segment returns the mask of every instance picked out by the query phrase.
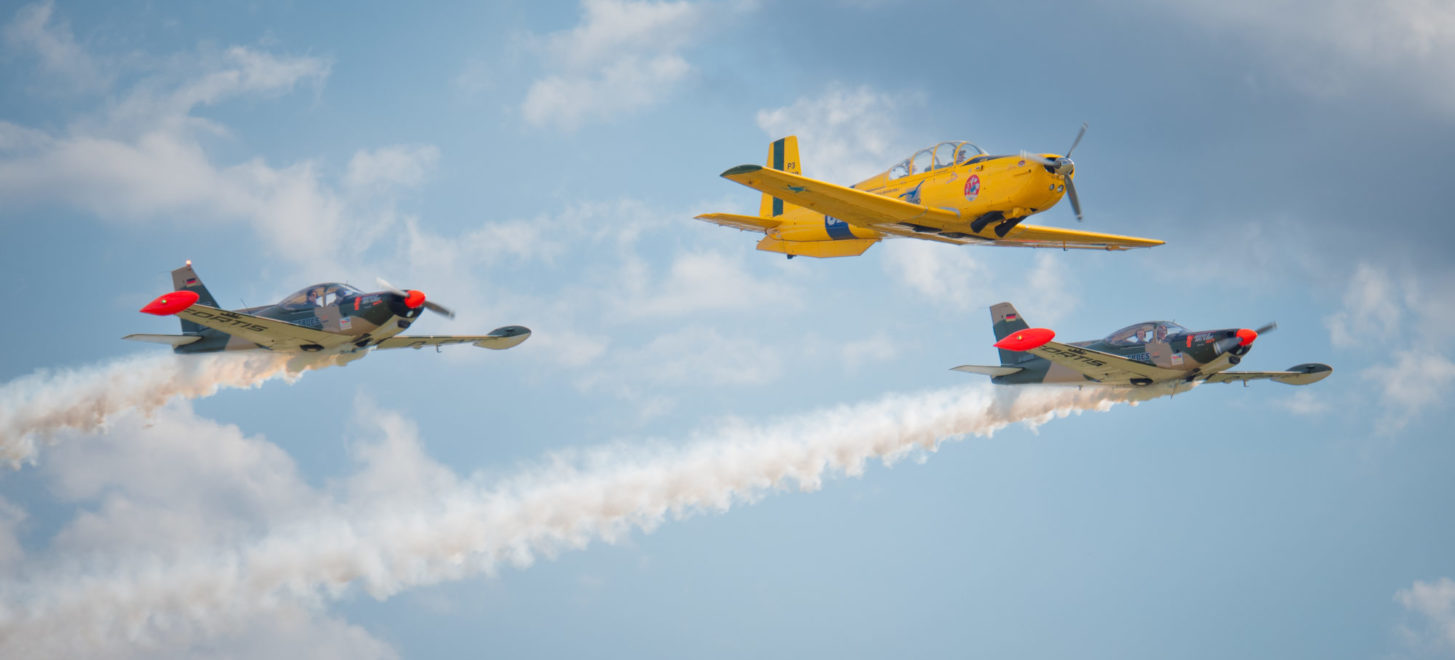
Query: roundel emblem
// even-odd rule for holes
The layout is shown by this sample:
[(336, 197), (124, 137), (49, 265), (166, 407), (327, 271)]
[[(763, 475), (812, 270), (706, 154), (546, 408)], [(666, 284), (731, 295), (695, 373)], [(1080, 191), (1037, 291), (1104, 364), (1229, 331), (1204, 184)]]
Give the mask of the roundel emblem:
[(980, 180), (978, 175), (972, 174), (968, 178), (964, 187), (964, 195), (967, 200), (973, 201), (978, 195), (980, 191)]

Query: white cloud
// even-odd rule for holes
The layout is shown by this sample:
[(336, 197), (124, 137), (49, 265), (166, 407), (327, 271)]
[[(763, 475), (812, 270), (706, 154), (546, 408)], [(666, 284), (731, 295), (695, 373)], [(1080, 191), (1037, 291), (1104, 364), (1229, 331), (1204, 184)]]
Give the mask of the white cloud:
[(1182, 16), (1198, 25), (1242, 32), (1271, 56), (1259, 59), (1279, 69), (1287, 82), (1313, 94), (1328, 96), (1376, 94), (1386, 85), (1447, 112), (1455, 112), (1455, 87), (1430, 83), (1444, 78), (1455, 65), (1455, 5), (1443, 0), (1386, 0), (1378, 3), (1359, 0), (1286, 0), (1274, 3), (1257, 0), (1193, 0), (1188, 2), (1166, 3), (1138, 0), (1136, 4)]
[(570, 30), (545, 36), (536, 45), (552, 72), (532, 84), (520, 108), (525, 121), (536, 126), (552, 125), (570, 131), (588, 122), (604, 120), (655, 104), (687, 77), (693, 67), (677, 52), (695, 39), (704, 14), (702, 7), (685, 2), (665, 2), (610, 0), (582, 0), (582, 23)]
[(120, 414), (110, 430), (84, 441), (57, 444), (41, 467), (57, 496), (64, 501), (96, 502), (98, 508), (82, 513), (53, 539), (54, 548), (74, 554), (88, 548), (101, 550), (112, 557), (140, 554), (165, 557), (178, 548), (215, 543), (259, 532), (315, 497), (303, 482), (291, 458), (282, 449), (257, 437), (246, 437), (239, 428), (196, 417), (185, 403), (170, 405), (146, 420), (131, 412)]
[(1380, 364), (1365, 369), (1360, 375), (1376, 384), (1385, 413), (1380, 428), (1387, 431), (1399, 430), (1425, 410), (1442, 406), (1447, 402), (1452, 383), (1455, 383), (1455, 363), (1439, 351), (1422, 348), (1398, 350), (1386, 355)]
[(780, 281), (756, 278), (742, 265), (742, 257), (731, 257), (719, 252), (688, 252), (675, 255), (667, 273), (654, 274), (646, 263), (636, 260), (625, 263), (612, 306), (628, 317), (680, 317), (708, 311), (743, 309), (760, 306), (792, 307), (797, 305), (797, 292)]
[(695, 325), (657, 336), (636, 348), (620, 348), (604, 356), (611, 364), (600, 370), (593, 370), (579, 379), (578, 384), (587, 389), (599, 387), (647, 389), (661, 391), (684, 386), (757, 385), (773, 381), (780, 373), (782, 360), (777, 347), (763, 344), (754, 338), (724, 335), (714, 328)]
[(28, 515), (22, 508), (0, 497), (0, 576), (10, 576), (15, 568), (24, 560), (25, 554), (19, 540), (18, 527), (27, 519)]
[(365, 192), (383, 187), (415, 187), (421, 185), (439, 157), (439, 149), (431, 145), (400, 145), (371, 151), (365, 150), (358, 151), (350, 160), (344, 180), (347, 186)]
[(496, 85), (496, 75), (494, 65), (482, 59), (472, 58), (465, 63), (460, 72), (452, 81), (454, 88), (461, 94), (467, 97), (476, 97), (494, 89)]
[(924, 103), (919, 95), (897, 95), (879, 92), (865, 85), (851, 89), (832, 84), (818, 95), (801, 97), (788, 106), (758, 111), (756, 119), (758, 126), (774, 139), (789, 135), (798, 135), (803, 175), (843, 184), (853, 183), (888, 169), (894, 162), (910, 155), (913, 145), (906, 146), (900, 135), (904, 114)]
[(357, 510), (372, 510), (417, 507), (421, 502), (459, 489), (459, 479), (453, 471), (426, 455), (415, 424), (397, 413), (381, 409), (372, 401), (360, 397), (355, 404), (357, 425), (378, 436), (376, 441), (356, 444), (352, 453), (360, 468), (343, 483), (349, 508)]
[(888, 240), (882, 245), (884, 268), (892, 277), (929, 301), (962, 310), (993, 303), (983, 294), (992, 273), (972, 255), (971, 249), (916, 240)]
[(1395, 600), (1410, 613), (1418, 615), (1419, 619), (1414, 626), (1405, 626), (1402, 630), (1408, 643), (1416, 650), (1442, 655), (1455, 654), (1455, 582), (1445, 576), (1432, 582), (1416, 581), (1408, 588), (1399, 590), (1395, 595)]
[(840, 348), (840, 357), (846, 369), (850, 371), (854, 371), (867, 364), (887, 361), (896, 357), (898, 353), (897, 344), (887, 336), (882, 334), (867, 338), (845, 342)]
[[(925, 241), (907, 239), (885, 241), (883, 262), (886, 273), (929, 302), (959, 311), (966, 311), (1004, 301), (1012, 302), (1024, 313), (1032, 314), (1040, 325), (1050, 325), (1067, 317), (1079, 305), (1078, 286), (1056, 253), (1039, 251), (1032, 258), (1033, 264), (1028, 272), (1018, 265), (1013, 280), (1000, 276), (998, 270), (988, 267), (976, 255), (982, 248), (947, 245)], [(1012, 259), (1024, 253), (1018, 249)], [(1001, 250), (1005, 248), (983, 248), (987, 250)]]
[(1308, 416), (1323, 415), (1331, 409), (1331, 405), (1314, 393), (1306, 389), (1300, 389), (1289, 396), (1276, 400), (1275, 404), (1294, 414)]
[(311, 660), (393, 660), (401, 656), (388, 643), (372, 636), (364, 629), (340, 618), (328, 616), (293, 603), (284, 602), (271, 610), (248, 615), (217, 635), (200, 635), (195, 639), (166, 639), (160, 648), (134, 649), (126, 657), (107, 653), (109, 657), (215, 659), (238, 659), (275, 660), (279, 658), (305, 657)]
[(37, 57), (43, 70), (78, 91), (96, 91), (108, 86), (109, 77), (92, 57), (77, 43), (68, 26), (63, 22), (52, 23), (54, 1), (48, 1), (21, 7), (16, 13), (14, 19), (0, 31), (7, 46), (13, 50), (31, 53)]
[(1447, 348), (1455, 337), (1455, 292), (1450, 271), (1395, 275), (1386, 268), (1360, 262), (1354, 269), (1344, 294), (1342, 309), (1325, 319), (1332, 344), (1340, 348), (1379, 351), (1375, 365), (1362, 370), (1360, 377), (1375, 384), (1384, 413), (1380, 421), (1381, 429), (1398, 430), (1427, 410), (1441, 406), (1455, 387), (1455, 364)]
[[(361, 465), (339, 499), (306, 485), (291, 458), (280, 447), (231, 426), (198, 417), (186, 403), (170, 405), (147, 417), (133, 411), (117, 416), (105, 431), (58, 445), (41, 469), (51, 493), (76, 509), (75, 516), (50, 538), (44, 551), (28, 558), (16, 557), (6, 541), (23, 512), (0, 500), (0, 569), (17, 568), (32, 576), (48, 571), (75, 572), (82, 568), (128, 566), (135, 581), (132, 592), (98, 594), (87, 607), (102, 609), (157, 587), (147, 579), (206, 549), (232, 547), (308, 519), (331, 515), (340, 504), (378, 509), (383, 501), (398, 502), (400, 496), (420, 492), (424, 483), (451, 485), (413, 446), (412, 428), (395, 417), (362, 406), (360, 414), (383, 429), (381, 440), (357, 447)], [(277, 658), (307, 648), (309, 658), (395, 658), (394, 650), (360, 628), (318, 610), (305, 600), (274, 599), (265, 604), (224, 608), (201, 622), (188, 616), (160, 616), (116, 610), (98, 628), (66, 627), (4, 643), (24, 657), (180, 658), (184, 657)], [(54, 585), (61, 591), (85, 588), (84, 580), (67, 577)], [(16, 612), (0, 606), (0, 621)], [(198, 577), (179, 573), (182, 581)], [(195, 592), (180, 598), (203, 598)], [(235, 584), (239, 596), (248, 589)]]
[[(150, 423), (137, 413), (117, 419), (98, 451), (59, 451), (46, 472), (62, 498), (79, 498), (83, 513), (49, 548), (21, 567), (21, 578), (0, 583), (0, 652), (9, 657), (239, 657), (274, 657), (292, 643), (325, 657), (391, 657), (393, 651), (361, 630), (322, 613), (329, 604), (361, 590), (381, 600), (411, 588), (491, 574), (505, 566), (527, 567), (542, 557), (654, 528), (669, 520), (752, 502), (776, 490), (817, 491), (828, 477), (861, 475), (870, 461), (891, 462), (938, 448), (941, 442), (973, 434), (987, 436), (1012, 423), (1037, 424), (1081, 411), (1106, 409), (1121, 399), (1106, 391), (1038, 390), (1006, 395), (982, 386), (919, 393), (803, 414), (754, 427), (735, 420), (703, 430), (680, 443), (622, 445), (559, 453), (502, 479), (458, 475), (425, 454), (411, 422), (391, 413), (373, 413), (367, 401), (357, 404), (364, 442), (356, 448), (359, 470), (324, 490), (303, 484), (285, 453), (263, 440), (194, 415), (185, 405), (164, 407)], [(704, 338), (730, 348), (754, 348), (723, 339), (709, 329), (655, 341), (649, 350), (696, 346)], [(717, 378), (754, 380), (741, 365), (717, 365)], [(147, 521), (174, 508), (183, 512), (187, 524)], [(661, 383), (701, 377), (695, 373), (658, 372)], [(72, 532), (82, 524), (108, 533), (84, 535)], [(117, 498), (133, 503), (127, 510), (104, 505)], [(158, 465), (169, 469), (152, 483)]]
[[(9, 206), (53, 204), (79, 208), (105, 220), (141, 223), (168, 222), (193, 229), (224, 223), (247, 223), (278, 256), (324, 268), (341, 255), (360, 252), (397, 220), (394, 208), (397, 192), (420, 185), (438, 158), (438, 149), (428, 145), (403, 145), (357, 151), (339, 176), (330, 176), (324, 162), (312, 159), (274, 166), (257, 157), (231, 164), (218, 162), (205, 140), (228, 136), (228, 128), (196, 115), (196, 109), (241, 97), (271, 97), (286, 94), (305, 84), (322, 85), (332, 65), (322, 58), (285, 56), (238, 46), (181, 55), (162, 65), (154, 65), (110, 101), (72, 119), (64, 130), (49, 131), (0, 122), (0, 194)], [(7, 30), (31, 35), (38, 14), (49, 20), (49, 5), (29, 8)]]
[(1390, 338), (1401, 323), (1403, 314), (1400, 295), (1388, 273), (1367, 263), (1359, 263), (1345, 292), (1343, 310), (1324, 319), (1333, 345), (1342, 348), (1355, 347), (1365, 342), (1380, 341)]

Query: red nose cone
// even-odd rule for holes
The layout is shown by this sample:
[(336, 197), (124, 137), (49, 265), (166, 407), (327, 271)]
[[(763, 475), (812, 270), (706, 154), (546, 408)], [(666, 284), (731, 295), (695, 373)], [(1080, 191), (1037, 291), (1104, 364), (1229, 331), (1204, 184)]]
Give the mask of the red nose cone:
[(1016, 351), (1027, 351), (1041, 346), (1052, 340), (1056, 334), (1051, 330), (1043, 328), (1032, 328), (1024, 330), (1017, 331), (997, 342), (994, 346), (1001, 349)]
[(409, 290), (404, 301), (405, 305), (410, 309), (414, 309), (418, 308), (424, 304), (426, 297), (423, 292), (416, 290)]
[(1258, 333), (1249, 329), (1239, 329), (1235, 335), (1240, 339), (1240, 345), (1244, 346), (1248, 346), (1252, 344), (1254, 340), (1258, 337)]
[(160, 316), (171, 315), (186, 309), (198, 301), (199, 296), (196, 292), (183, 290), (173, 292), (160, 296), (139, 310), (141, 312)]

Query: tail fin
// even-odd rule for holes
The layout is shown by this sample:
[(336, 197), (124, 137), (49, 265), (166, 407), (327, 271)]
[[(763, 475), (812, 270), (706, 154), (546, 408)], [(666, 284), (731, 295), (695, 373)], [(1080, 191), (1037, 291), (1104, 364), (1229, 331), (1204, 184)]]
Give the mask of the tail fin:
[[(766, 166), (771, 168), (795, 174), (801, 174), (800, 167), (798, 145), (796, 136), (787, 136), (772, 143), (769, 150)], [(774, 217), (783, 214), (784, 202), (780, 199), (764, 194), (760, 207), (760, 216), (767, 217)]]
[[(187, 290), (198, 294), (198, 303), (212, 307), (218, 307), (216, 300), (197, 276), (189, 259), (184, 267), (173, 270), (172, 277), (175, 291)], [(204, 326), (185, 320), (181, 320), (182, 331), (186, 334), (202, 334), (208, 329)]]
[[(989, 307), (993, 326), (993, 330), (996, 340), (1000, 341), (1016, 331), (1028, 329), (1029, 325), (1025, 320), (1021, 318), (1014, 306), (1008, 302), (1003, 302)], [(1032, 355), (1028, 353), (1000, 349), (1000, 354), (1002, 365), (1010, 365), (1030, 359)]]

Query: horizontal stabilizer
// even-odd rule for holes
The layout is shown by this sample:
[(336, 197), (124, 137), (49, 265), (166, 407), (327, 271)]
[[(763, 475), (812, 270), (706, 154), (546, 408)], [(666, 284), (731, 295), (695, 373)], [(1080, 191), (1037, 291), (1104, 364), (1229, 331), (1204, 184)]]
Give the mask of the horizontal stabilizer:
[(782, 224), (782, 220), (775, 218), (724, 213), (709, 213), (696, 216), (695, 218), (703, 221), (747, 231), (765, 232)]
[(190, 344), (200, 340), (202, 337), (198, 335), (176, 335), (154, 334), (131, 334), (122, 338), (126, 340), (164, 344), (170, 345), (174, 347)]
[(979, 374), (994, 377), (1004, 376), (1018, 373), (1025, 370), (1021, 367), (996, 366), (964, 365), (952, 368), (952, 370), (969, 373)]
[(757, 250), (781, 253), (793, 256), (803, 256), (821, 258), (829, 258), (861, 255), (870, 247), (880, 240), (876, 238), (814, 241), (790, 241), (780, 240), (769, 236), (760, 240), (757, 246)]

